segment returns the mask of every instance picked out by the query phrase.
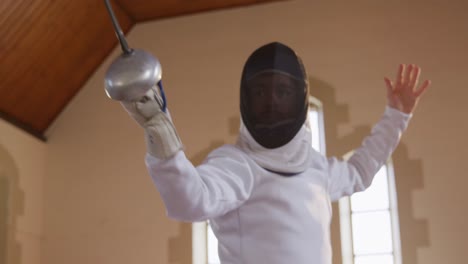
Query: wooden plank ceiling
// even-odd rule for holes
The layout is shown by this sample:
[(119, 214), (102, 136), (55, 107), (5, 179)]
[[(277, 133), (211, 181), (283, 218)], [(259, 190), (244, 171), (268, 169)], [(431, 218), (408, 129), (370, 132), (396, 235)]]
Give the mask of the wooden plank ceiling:
[[(103, 0), (81, 0), (77, 1), (61, 0), (0, 0), (0, 117), (40, 139), (45, 140), (44, 133), (54, 120), (91, 75), (118, 43)], [(128, 32), (132, 26), (139, 22), (212, 10), (270, 2), (278, 0), (112, 0), (112, 5), (123, 31)]]

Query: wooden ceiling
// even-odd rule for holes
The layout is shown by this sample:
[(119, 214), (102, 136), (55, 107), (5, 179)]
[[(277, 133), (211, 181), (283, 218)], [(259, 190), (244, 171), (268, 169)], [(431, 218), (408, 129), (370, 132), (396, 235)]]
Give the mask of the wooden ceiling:
[[(0, 117), (40, 139), (45, 140), (44, 133), (58, 115), (117, 44), (117, 40), (103, 0), (81, 0), (77, 1), (63, 0), (0, 0)], [(113, 0), (111, 3), (121, 26), (124, 32), (128, 32), (136, 23), (140, 22), (213, 10), (270, 2), (278, 0)]]

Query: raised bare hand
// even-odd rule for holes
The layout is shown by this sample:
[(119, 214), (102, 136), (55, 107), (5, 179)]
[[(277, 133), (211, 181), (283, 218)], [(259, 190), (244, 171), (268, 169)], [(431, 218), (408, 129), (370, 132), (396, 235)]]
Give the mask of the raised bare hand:
[(421, 72), (421, 68), (413, 64), (408, 65), (402, 64), (399, 67), (395, 81), (391, 81), (389, 78), (385, 77), (384, 79), (386, 84), (387, 90), (387, 97), (389, 106), (396, 109), (408, 114), (412, 113), (414, 110), (423, 93), (427, 90), (431, 83), (429, 80), (424, 81), (418, 88), (419, 77)]

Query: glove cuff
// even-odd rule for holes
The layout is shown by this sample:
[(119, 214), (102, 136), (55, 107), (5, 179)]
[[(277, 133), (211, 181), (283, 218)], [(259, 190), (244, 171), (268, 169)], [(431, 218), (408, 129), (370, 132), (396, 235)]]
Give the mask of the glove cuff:
[(166, 159), (170, 158), (175, 155), (178, 151), (183, 149), (183, 146), (175, 128), (173, 124), (168, 115), (164, 113), (159, 113), (161, 114), (157, 114), (145, 123), (145, 139), (148, 153), (153, 156), (160, 159)]

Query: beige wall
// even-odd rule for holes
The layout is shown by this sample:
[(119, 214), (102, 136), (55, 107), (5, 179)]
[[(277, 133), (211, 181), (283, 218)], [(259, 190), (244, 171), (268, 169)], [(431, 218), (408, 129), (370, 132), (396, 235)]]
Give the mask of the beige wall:
[(0, 212), (0, 263), (17, 264), (36, 264), (40, 263), (40, 244), (43, 237), (42, 221), (43, 207), (43, 183), (45, 171), (46, 147), (45, 143), (34, 138), (0, 119), (0, 182), (1, 180), (0, 206), (4, 208)]
[[(158, 56), (162, 63), (164, 82), (171, 112), (189, 157), (197, 162), (213, 147), (226, 142), (233, 143), (238, 123), (238, 86), (242, 66), (247, 56), (259, 45), (275, 40), (281, 41), (295, 48), (302, 57), (309, 72), (312, 85), (311, 92), (324, 102), (329, 154), (340, 155), (356, 145), (382, 113), (385, 102), (384, 75), (394, 76), (398, 63), (416, 63), (423, 67), (423, 78), (431, 78), (433, 85), (422, 101), (395, 157), (404, 263), (461, 263), (468, 258), (465, 241), (468, 235), (466, 205), (463, 201), (464, 188), (468, 183), (466, 157), (468, 153), (466, 138), (468, 127), (464, 113), (468, 112), (466, 83), (468, 34), (468, 17), (464, 15), (468, 4), (462, 1), (411, 1), (304, 1), (291, 1), (159, 21), (137, 25), (128, 35), (130, 46), (144, 49)], [(105, 97), (103, 86), (104, 72), (109, 62), (121, 52), (116, 49), (85, 86), (48, 132), (47, 176), (44, 182), (44, 239), (41, 263), (53, 264), (94, 263), (190, 263), (190, 226), (167, 219), (163, 205), (145, 170), (143, 159), (145, 151), (141, 130), (116, 103)], [(340, 263), (339, 242), (335, 239), (335, 262)], [(338, 237), (336, 219), (333, 225), (334, 238)]]

